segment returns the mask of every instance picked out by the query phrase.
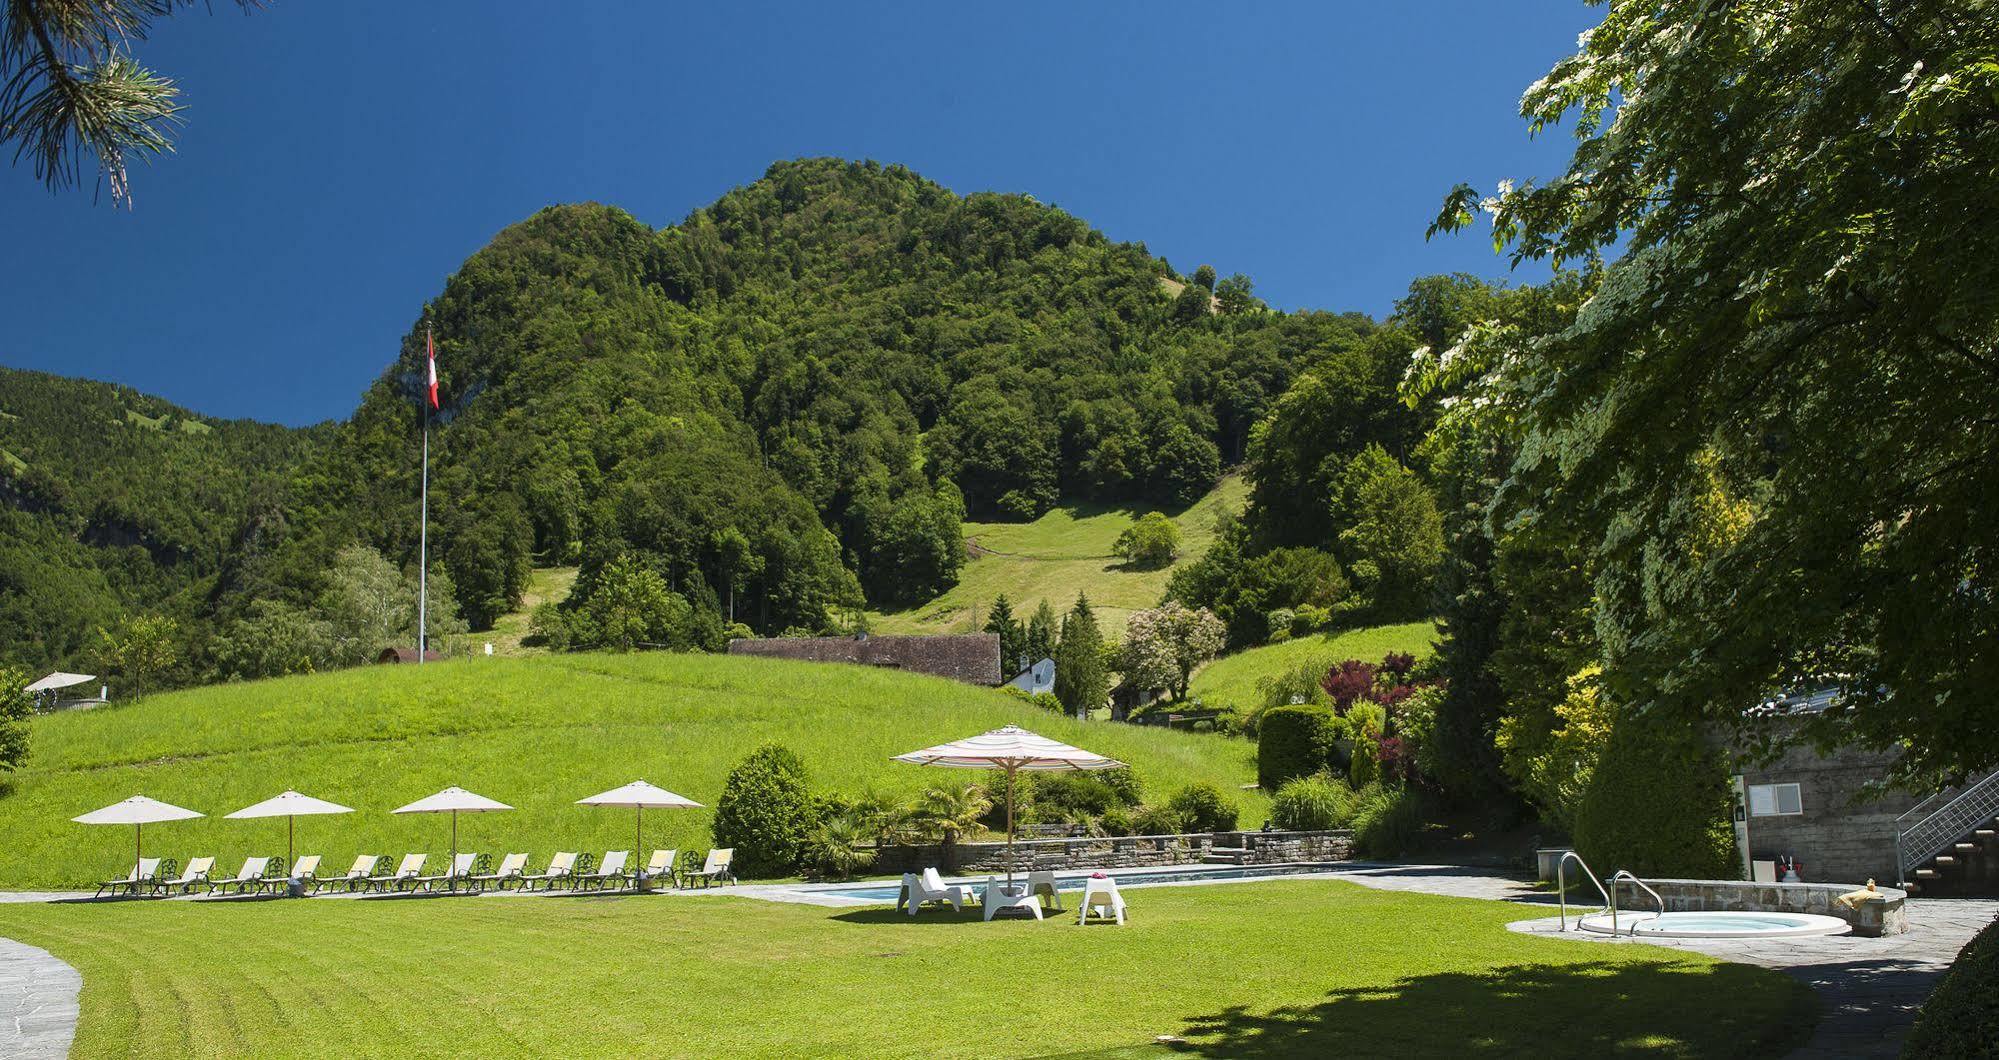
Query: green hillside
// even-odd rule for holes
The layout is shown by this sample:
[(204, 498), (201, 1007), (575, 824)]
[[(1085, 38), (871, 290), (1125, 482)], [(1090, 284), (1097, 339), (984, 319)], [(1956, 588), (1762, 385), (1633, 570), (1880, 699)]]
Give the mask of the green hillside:
[(965, 534), (971, 555), (955, 587), (919, 607), (876, 616), (876, 630), (886, 633), (946, 633), (977, 629), (994, 598), (1004, 592), (1020, 616), (1029, 615), (1043, 598), (1061, 615), (1073, 604), (1078, 591), (1087, 593), (1107, 633), (1120, 634), (1131, 611), (1157, 606), (1173, 569), (1197, 558), (1211, 541), (1215, 516), (1224, 509), (1239, 509), (1248, 491), (1239, 476), (1230, 475), (1197, 502), (1173, 514), (1183, 542), (1174, 566), (1147, 571), (1130, 568), (1114, 551), (1115, 539), (1145, 510), (1081, 504), (1059, 507), (1029, 523), (965, 523)]
[[(357, 814), (300, 821), (301, 848), (344, 866), (355, 854), (447, 849), (446, 820), (392, 815), (386, 811), (454, 783), (516, 806), (517, 812), (463, 817), (461, 847), (480, 851), (624, 848), (631, 843), (631, 813), (573, 806), (574, 800), (641, 777), (713, 806), (728, 767), (762, 741), (780, 741), (801, 755), (817, 788), (857, 794), (867, 789), (912, 793), (928, 786), (969, 782), (981, 774), (893, 764), (891, 755), (1013, 722), (1131, 763), (1153, 798), (1200, 779), (1231, 790), (1253, 779), (1253, 745), (1213, 737), (1063, 719), (993, 692), (939, 679), (874, 669), (734, 657), (649, 653), (462, 660), (417, 667), (367, 667), (330, 674), (217, 686), (157, 696), (135, 705), (42, 717), (33, 723), (34, 754), (0, 804), (0, 888), (71, 886), (110, 877), (130, 862), (131, 830), (77, 826), (69, 818), (140, 792), (210, 814), (210, 818), (148, 829), (149, 853), (182, 858), (212, 853), (231, 865), (247, 854), (283, 854), (283, 821), (221, 821), (220, 815), (291, 788), (356, 807)], [(648, 814), (648, 844), (709, 846), (708, 811)], [(1244, 826), (1260, 824), (1266, 806), (1255, 792), (1243, 792)]]
[(1309, 665), (1329, 665), (1351, 658), (1374, 663), (1390, 652), (1413, 654), (1420, 659), (1432, 653), (1437, 633), (1434, 623), (1427, 621), (1352, 630), (1341, 633), (1307, 636), (1252, 648), (1213, 661), (1195, 674), (1188, 691), (1208, 705), (1231, 705), (1248, 710), (1259, 702), (1258, 682)]

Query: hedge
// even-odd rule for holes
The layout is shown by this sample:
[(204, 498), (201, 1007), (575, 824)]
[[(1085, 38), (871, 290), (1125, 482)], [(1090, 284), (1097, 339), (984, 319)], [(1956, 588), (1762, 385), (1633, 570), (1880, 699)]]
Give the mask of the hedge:
[(757, 748), (730, 770), (719, 798), (711, 829), (717, 847), (734, 847), (736, 871), (746, 877), (779, 877), (797, 874), (805, 864), (809, 837), (818, 828), (820, 811), (807, 787), (804, 766), (795, 754), (778, 744), (767, 744)]
[(1923, 1006), (1901, 1054), (1904, 1060), (1943, 1060), (1947, 1058), (1999, 1058), (1999, 921), (1994, 921), (1968, 943)]
[(1732, 800), (1724, 758), (1688, 722), (1627, 715), (1619, 716), (1575, 814), (1574, 846), (1597, 870), (1607, 873), (1626, 868), (1640, 876), (1738, 880), (1742, 874), (1731, 821)]
[(1335, 742), (1344, 730), (1342, 724), (1329, 708), (1309, 704), (1272, 707), (1261, 715), (1258, 730), (1258, 782), (1265, 791), (1275, 792), (1288, 780), (1311, 775), (1327, 768), (1337, 760)]

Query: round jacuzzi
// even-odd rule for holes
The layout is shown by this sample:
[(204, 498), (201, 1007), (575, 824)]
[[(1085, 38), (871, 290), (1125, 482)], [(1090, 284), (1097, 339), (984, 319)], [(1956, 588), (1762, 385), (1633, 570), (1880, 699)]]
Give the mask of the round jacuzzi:
[(1687, 911), (1659, 913), (1620, 913), (1614, 929), (1609, 914), (1592, 914), (1577, 922), (1579, 929), (1597, 933), (1649, 937), (1697, 938), (1753, 938), (1850, 934), (1851, 925), (1840, 918), (1818, 914), (1747, 911)]

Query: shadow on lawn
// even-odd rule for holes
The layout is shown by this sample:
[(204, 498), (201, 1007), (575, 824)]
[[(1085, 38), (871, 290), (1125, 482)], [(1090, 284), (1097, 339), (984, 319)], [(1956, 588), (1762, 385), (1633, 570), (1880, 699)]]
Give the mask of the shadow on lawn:
[(1730, 999), (1773, 988), (1769, 972), (1741, 965), (1687, 966), (1595, 963), (1588, 964), (1508, 966), (1486, 974), (1448, 973), (1407, 979), (1385, 987), (1336, 990), (1319, 1004), (1254, 1014), (1239, 1005), (1189, 1019), (1174, 1052), (1247, 1059), (1345, 1055), (1392, 1055), (1587, 1056), (1630, 1053), (1730, 1056), (1780, 1055), (1807, 1038), (1816, 1019), (1817, 1003), (1806, 990), (1797, 990), (1787, 1012), (1767, 1024), (1729, 1007)]

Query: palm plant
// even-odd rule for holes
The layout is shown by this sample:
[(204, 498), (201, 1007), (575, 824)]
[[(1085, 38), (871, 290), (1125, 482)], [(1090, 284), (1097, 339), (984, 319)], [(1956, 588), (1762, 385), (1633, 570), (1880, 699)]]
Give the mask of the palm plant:
[(876, 850), (867, 845), (870, 829), (862, 814), (851, 811), (831, 815), (823, 819), (807, 840), (807, 855), (820, 873), (831, 878), (845, 879), (870, 866), (875, 860)]
[(911, 812), (910, 821), (923, 835), (936, 837), (947, 845), (954, 844), (961, 833), (976, 830), (982, 817), (990, 806), (990, 800), (982, 788), (970, 785), (962, 787), (940, 787), (927, 789), (917, 800)]

